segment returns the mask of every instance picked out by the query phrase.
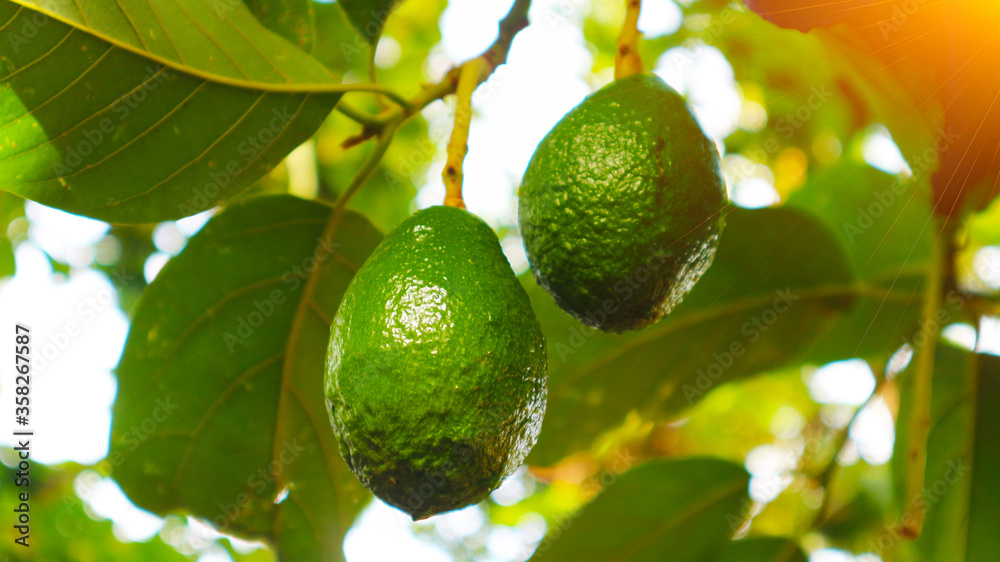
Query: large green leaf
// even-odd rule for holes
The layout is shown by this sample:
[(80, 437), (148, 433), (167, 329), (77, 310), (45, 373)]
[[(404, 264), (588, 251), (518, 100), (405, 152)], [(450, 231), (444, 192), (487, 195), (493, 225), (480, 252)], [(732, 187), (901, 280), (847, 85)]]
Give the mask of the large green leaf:
[(829, 339), (862, 338), (858, 335), (829, 330), (830, 323), (857, 298), (907, 302), (910, 292), (892, 293), (877, 285), (855, 281), (841, 244), (825, 225), (803, 212), (788, 208), (753, 210), (734, 209), (729, 215), (714, 264), (680, 306), (661, 322), (641, 332), (620, 336), (595, 333), (567, 316), (531, 281), (527, 287), (548, 340), (550, 373), (549, 404), (542, 434), (528, 461), (534, 464), (551, 464), (570, 453), (587, 448), (598, 434), (618, 425), (631, 409), (655, 419), (674, 415), (722, 382), (801, 361), (805, 353)]
[(561, 532), (551, 543), (544, 541), (532, 559), (541, 562), (592, 560), (623, 562), (656, 561), (691, 562), (709, 560), (724, 548), (727, 540), (734, 533), (733, 522), (739, 522), (747, 499), (748, 473), (738, 465), (712, 458), (696, 458), (686, 460), (658, 461), (640, 466), (620, 476), (591, 503), (582, 507), (580, 513), (560, 527)]
[(394, 6), (403, 0), (342, 0), (338, 2), (355, 29), (367, 43), (373, 45), (377, 44), (384, 26)]
[(832, 167), (813, 174), (806, 185), (789, 199), (788, 205), (809, 211), (826, 223), (840, 241), (858, 278), (866, 282), (890, 287), (895, 293), (912, 295), (912, 299), (888, 299), (873, 297), (859, 299), (848, 314), (841, 316), (828, 327), (828, 333), (811, 348), (806, 359), (817, 364), (856, 356), (885, 359), (900, 347), (917, 320), (920, 310), (920, 282), (926, 269), (932, 245), (938, 234), (932, 221), (928, 192), (918, 190), (918, 182), (902, 180), (859, 162), (845, 159)]
[[(258, 89), (273, 89), (300, 92), (319, 85), (339, 82), (325, 67), (305, 52), (261, 23), (247, 5), (239, 0), (88, 0), (84, 2), (57, 0), (11, 0), (31, 10), (36, 10), (87, 34), (161, 64), (213, 81)], [(282, 5), (291, 2), (257, 0), (252, 4), (271, 25), (288, 16)], [(49, 22), (39, 26), (38, 17), (29, 13), (31, 24), (24, 24), (26, 28), (48, 27)], [(24, 44), (30, 44), (34, 39), (20, 37)], [(291, 19), (301, 19), (294, 11)]]
[(116, 466), (113, 476), (138, 506), (162, 514), (177, 510), (189, 512), (231, 532), (269, 539), (286, 560), (340, 560), (343, 537), (367, 494), (342, 461), (325, 409), (322, 383), (329, 324), (356, 269), (380, 241), (382, 235), (362, 217), (349, 211), (337, 220), (326, 205), (282, 195), (254, 198), (232, 205), (208, 223), (179, 256), (169, 262), (137, 303), (129, 336), (117, 373), (119, 383), (113, 421), (111, 463)]
[(243, 0), (252, 12), (263, 25), (287, 39), (304, 51), (308, 52), (313, 47), (316, 32), (312, 0)]
[[(938, 349), (934, 373), (931, 417), (932, 423), (928, 440), (925, 485), (922, 499), (928, 513), (921, 537), (912, 545), (898, 544), (898, 531), (911, 515), (904, 511), (896, 520), (889, 523), (875, 546), (881, 551), (898, 546), (905, 550), (907, 559), (928, 562), (985, 562), (995, 560), (1000, 547), (1000, 536), (996, 532), (996, 523), (1000, 518), (1000, 440), (996, 435), (1000, 414), (995, 405), (1000, 399), (1000, 358), (988, 355), (977, 355), (942, 344)], [(897, 489), (902, 490), (905, 479), (904, 451), (908, 450), (910, 396), (907, 391), (913, 374), (911, 367), (902, 378), (903, 389), (893, 469), (897, 472)], [(900, 498), (901, 504), (905, 506), (909, 498)]]
[(35, 36), (24, 44), (0, 41), (0, 57), (7, 63), (0, 72), (0, 188), (69, 212), (118, 223), (156, 222), (195, 214), (243, 191), (284, 158), (289, 152), (313, 134), (340, 97), (336, 95), (288, 94), (225, 86), (166, 68), (58, 21), (48, 20), (44, 26), (36, 26), (37, 14), (5, 0), (0, 0), (0, 26), (12, 29), (34, 28)]
[(806, 562), (807, 558), (797, 543), (789, 539), (777, 537), (755, 537), (732, 542), (719, 557), (714, 559), (715, 562)]

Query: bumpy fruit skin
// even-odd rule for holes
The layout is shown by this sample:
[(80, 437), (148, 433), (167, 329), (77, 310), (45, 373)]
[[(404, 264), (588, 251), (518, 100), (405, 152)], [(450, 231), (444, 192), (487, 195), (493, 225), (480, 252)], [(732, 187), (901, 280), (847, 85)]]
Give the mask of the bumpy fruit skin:
[(496, 235), (482, 220), (459, 208), (433, 207), (415, 213), (385, 238), (353, 279), (332, 324), (326, 367), (327, 407), (347, 465), (372, 493), (418, 520), (481, 501), (520, 465), (538, 437), (545, 408), (547, 367), (545, 340), (526, 294), (501, 251)]
[(712, 263), (722, 227), (721, 211), (727, 200), (716, 147), (704, 134), (680, 95), (653, 74), (637, 74), (615, 81), (587, 98), (565, 116), (546, 136), (535, 151), (520, 188), (519, 219), (526, 249), (535, 277), (563, 309), (584, 323), (611, 333), (642, 328), (672, 310)]

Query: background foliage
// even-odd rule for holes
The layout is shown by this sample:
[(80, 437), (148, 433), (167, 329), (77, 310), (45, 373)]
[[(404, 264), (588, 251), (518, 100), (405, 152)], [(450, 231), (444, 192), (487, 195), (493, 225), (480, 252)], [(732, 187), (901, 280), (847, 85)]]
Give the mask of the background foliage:
[[(966, 20), (948, 15), (948, 1), (907, 11), (913, 2), (889, 2), (894, 15), (848, 11), (850, 18), (805, 10), (789, 21), (782, 2), (749, 3), (773, 24), (734, 1), (690, 0), (668, 4), (683, 16), (677, 28), (642, 42), (642, 58), (675, 83), (711, 66), (713, 56), (731, 67), (731, 80), (740, 99), (733, 125), (718, 139), (733, 203), (715, 264), (681, 305), (658, 325), (625, 336), (592, 333), (558, 308), (528, 273), (522, 276), (549, 343), (550, 402), (539, 443), (508, 486), (464, 515), (475, 527), (457, 533), (454, 518), (406, 527), (419, 538), (456, 559), (539, 560), (993, 560), (1000, 520), (1000, 444), (991, 403), (1000, 392), (1000, 204), (994, 200), (996, 161), (981, 149), (990, 145), (997, 88), (983, 77), (983, 61), (999, 50)], [(350, 146), (363, 127), (333, 109), (338, 102), (376, 115), (388, 102), (386, 96), (346, 91), (373, 72), (385, 89), (408, 96), (441, 77), (443, 0), (341, 0), (0, 1), (0, 278), (15, 275), (14, 249), (36, 243), (23, 199), (113, 223), (101, 243), (120, 249), (102, 258), (100, 246), (85, 264), (49, 256), (53, 272), (68, 279), (92, 269), (114, 281), (117, 304), (130, 315), (131, 331), (116, 373), (117, 390), (107, 458), (90, 465), (39, 466), (33, 475), (33, 548), (9, 555), (34, 560), (163, 560), (213, 556), (235, 560), (343, 559), (345, 535), (371, 512), (369, 495), (345, 468), (329, 428), (320, 391), (328, 324), (353, 273), (389, 230), (415, 209), (445, 136), (436, 124), (448, 111), (441, 102), (404, 124), (368, 182), (342, 215), (329, 206), (348, 186), (374, 143)], [(958, 233), (953, 275), (937, 326), (948, 327), (938, 348), (924, 501), (929, 515), (924, 536), (905, 541), (905, 469), (901, 453), (889, 461), (865, 454), (865, 417), (888, 414), (896, 425), (896, 453), (908, 446), (907, 412), (913, 407), (911, 359), (931, 330), (919, 316), (939, 231), (931, 212), (959, 201), (955, 187), (931, 188), (934, 176), (968, 170), (964, 182), (935, 180), (934, 185), (967, 187), (970, 213)], [(617, 0), (536, 3), (531, 26), (576, 25), (593, 56), (584, 78), (595, 89), (609, 80), (624, 3)], [(109, 477), (139, 507), (165, 518), (157, 535), (144, 542), (121, 541), (88, 500), (93, 483)], [(158, 230), (174, 220), (212, 210), (210, 220), (160, 272), (146, 275)], [(864, 373), (862, 398), (838, 402), (816, 390), (824, 373)], [(683, 90), (710, 134), (716, 121), (704, 111), (706, 91)], [(871, 155), (874, 146), (896, 146), (906, 165), (893, 169)], [(372, 48), (398, 47), (389, 69), (372, 64)], [(971, 39), (942, 33), (940, 21), (969, 26)], [(502, 240), (516, 240), (515, 221), (495, 224)], [(5, 448), (3, 482), (10, 482), (13, 452)], [(994, 7), (976, 7), (985, 21), (997, 21)], [(968, 82), (957, 91), (943, 77), (958, 75)], [(13, 498), (3, 493), (3, 512), (10, 513)]]

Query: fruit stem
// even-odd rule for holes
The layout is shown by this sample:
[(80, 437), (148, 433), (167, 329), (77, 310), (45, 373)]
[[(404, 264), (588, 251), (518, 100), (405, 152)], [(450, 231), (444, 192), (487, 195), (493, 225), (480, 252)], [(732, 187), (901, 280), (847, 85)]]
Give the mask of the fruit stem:
[(921, 316), (920, 328), (928, 335), (922, 346), (915, 350), (915, 364), (911, 389), (913, 406), (907, 421), (909, 428), (909, 441), (906, 445), (905, 458), (907, 476), (904, 497), (904, 519), (910, 521), (902, 528), (902, 536), (912, 540), (918, 538), (922, 530), (926, 513), (926, 504), (924, 492), (928, 440), (931, 421), (931, 401), (936, 349), (940, 333), (938, 317), (942, 305), (946, 279), (951, 271), (956, 223), (945, 218), (939, 235), (935, 240)]
[(620, 79), (635, 74), (644, 72), (644, 67), (638, 49), (639, 40), (642, 35), (638, 30), (638, 22), (641, 10), (641, 0), (626, 0), (626, 17), (618, 42), (615, 58), (615, 79)]
[(457, 103), (452, 133), (447, 148), (447, 159), (442, 175), (446, 190), (444, 205), (465, 208), (462, 194), (462, 189), (464, 176), (463, 165), (468, 149), (468, 140), (471, 123), (472, 111), (472, 95), (482, 78), (489, 70), (486, 61), (481, 57), (477, 57), (468, 61), (462, 65), (456, 91), (457, 97)]

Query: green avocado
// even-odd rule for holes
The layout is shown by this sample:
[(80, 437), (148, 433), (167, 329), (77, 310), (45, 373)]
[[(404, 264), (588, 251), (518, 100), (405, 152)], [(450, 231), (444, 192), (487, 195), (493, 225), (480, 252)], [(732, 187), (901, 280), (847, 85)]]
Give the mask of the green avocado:
[(643, 328), (669, 312), (680, 301), (712, 263), (723, 224), (721, 211), (728, 201), (716, 146), (706, 137), (680, 95), (653, 74), (638, 74), (617, 80), (593, 94), (566, 115), (539, 144), (529, 164), (520, 189), (519, 220), (527, 254), (537, 280), (566, 312), (588, 325), (613, 333)]
[(538, 437), (545, 408), (547, 367), (545, 340), (526, 294), (509, 265), (491, 228), (467, 211), (452, 207), (433, 207), (415, 213), (389, 233), (352, 280), (333, 321), (325, 371), (327, 408), (345, 461), (362, 483), (380, 499), (410, 514), (415, 521), (481, 501), (520, 465)]

